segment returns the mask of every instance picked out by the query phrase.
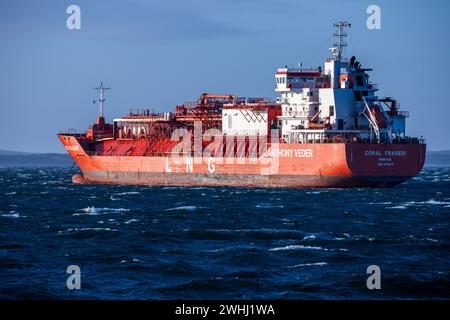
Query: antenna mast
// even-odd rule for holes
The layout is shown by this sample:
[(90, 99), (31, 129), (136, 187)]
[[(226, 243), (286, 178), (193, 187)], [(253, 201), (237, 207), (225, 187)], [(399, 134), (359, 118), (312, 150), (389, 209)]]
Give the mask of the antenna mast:
[(345, 39), (348, 35), (345, 30), (348, 28), (351, 28), (351, 24), (345, 21), (341, 21), (334, 23), (335, 31), (333, 35), (335, 38), (335, 42), (333, 43), (334, 47), (333, 54), (338, 61), (341, 61), (343, 55), (344, 49), (347, 45)]
[(103, 115), (104, 102), (105, 100), (104, 96), (104, 92), (105, 90), (109, 90), (112, 88), (108, 87), (104, 87), (103, 82), (101, 82), (99, 87), (97, 87), (93, 88), (97, 90), (100, 92), (100, 96), (98, 100), (100, 104), (99, 117), (101, 118), (105, 117)]

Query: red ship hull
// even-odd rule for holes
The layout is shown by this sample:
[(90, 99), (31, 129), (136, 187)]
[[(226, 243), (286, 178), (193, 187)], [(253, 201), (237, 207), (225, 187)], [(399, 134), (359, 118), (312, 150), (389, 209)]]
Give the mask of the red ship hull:
[(173, 159), (165, 156), (128, 156), (88, 155), (74, 135), (58, 135), (61, 141), (81, 170), (84, 175), (74, 175), (73, 182), (78, 183), (126, 184), (185, 186), (232, 186), (255, 187), (287, 187), (292, 188), (315, 187), (387, 187), (396, 185), (418, 174), (424, 165), (426, 148), (425, 144), (380, 144), (358, 143), (282, 144), (268, 147), (269, 152), (260, 158), (210, 158), (206, 157)]

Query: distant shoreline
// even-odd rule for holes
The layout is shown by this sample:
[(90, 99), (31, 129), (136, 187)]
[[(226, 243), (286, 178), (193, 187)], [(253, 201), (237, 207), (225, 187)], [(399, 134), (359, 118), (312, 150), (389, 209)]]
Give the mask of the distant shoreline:
[(0, 168), (17, 167), (68, 167), (72, 166), (74, 162), (68, 154), (56, 153), (32, 153), (9, 151), (0, 150)]
[[(69, 167), (75, 163), (68, 154), (58, 153), (33, 153), (10, 151), (0, 150), (0, 168), (11, 167)], [(450, 150), (445, 150), (441, 151), (429, 151), (427, 154), (425, 166), (450, 166)]]

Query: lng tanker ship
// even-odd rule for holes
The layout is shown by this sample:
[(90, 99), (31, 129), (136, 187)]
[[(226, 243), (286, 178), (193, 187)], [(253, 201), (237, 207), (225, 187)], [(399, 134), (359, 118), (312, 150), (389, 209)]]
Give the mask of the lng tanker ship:
[(100, 92), (100, 112), (94, 124), (84, 134), (60, 133), (58, 137), (83, 173), (72, 177), (73, 183), (98, 183), (197, 186), (301, 187), (382, 187), (393, 186), (417, 175), (424, 165), (426, 146), (422, 139), (407, 136), (405, 131), (408, 112), (400, 111), (398, 102), (390, 97), (377, 97), (378, 87), (368, 79), (370, 70), (361, 66), (354, 56), (349, 59), (344, 57), (346, 30), (351, 24), (341, 21), (335, 24), (335, 41), (331, 50), (333, 55), (319, 68), (279, 68), (275, 75), (277, 99), (240, 97), (229, 94), (202, 94), (197, 101), (176, 106), (175, 112), (155, 113), (145, 109), (133, 111), (122, 117), (114, 119), (112, 123), (106, 123), (103, 110), (105, 88), (102, 84), (97, 88)]

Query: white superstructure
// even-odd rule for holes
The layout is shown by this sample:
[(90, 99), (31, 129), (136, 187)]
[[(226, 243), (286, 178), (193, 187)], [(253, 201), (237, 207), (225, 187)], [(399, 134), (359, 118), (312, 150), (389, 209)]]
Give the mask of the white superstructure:
[(389, 98), (380, 99), (376, 96), (377, 86), (370, 82), (368, 73), (372, 69), (363, 69), (355, 57), (348, 59), (343, 58), (343, 52), (345, 47), (346, 29), (352, 26), (348, 22), (341, 21), (334, 25), (336, 30), (334, 34), (336, 40), (332, 49), (333, 57), (326, 60), (323, 67), (313, 69), (303, 68), (279, 68), (276, 73), (276, 90), (280, 95), (278, 99), (282, 109), (282, 115), (278, 117), (278, 126), (282, 132), (282, 138), (287, 142), (323, 142), (323, 139), (337, 137), (359, 139), (373, 139), (390, 141), (394, 138), (405, 136), (405, 119), (408, 114), (398, 112), (396, 100)]

